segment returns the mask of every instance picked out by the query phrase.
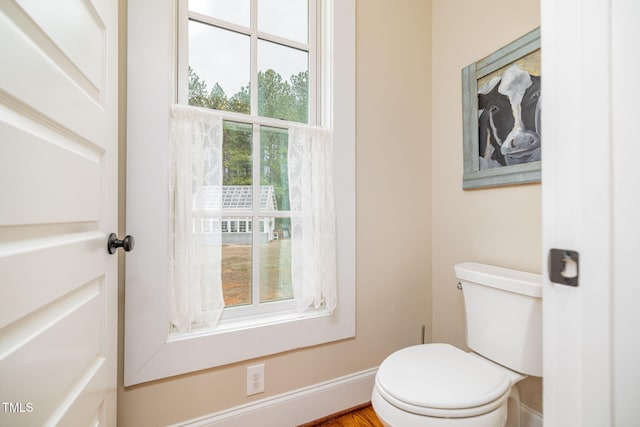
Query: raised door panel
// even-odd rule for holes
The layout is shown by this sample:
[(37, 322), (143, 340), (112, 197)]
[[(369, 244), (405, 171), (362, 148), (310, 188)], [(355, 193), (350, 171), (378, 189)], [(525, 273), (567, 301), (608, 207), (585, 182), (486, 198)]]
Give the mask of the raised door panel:
[(0, 73), (0, 267), (0, 395), (4, 403), (0, 409), (0, 425), (22, 426), (57, 425), (115, 425), (117, 288), (116, 279), (117, 258), (106, 253), (106, 236), (117, 228), (117, 3), (108, 1), (70, 0), (47, 2), (32, 0), (6, 0), (0, 2), (0, 51), (3, 61)]

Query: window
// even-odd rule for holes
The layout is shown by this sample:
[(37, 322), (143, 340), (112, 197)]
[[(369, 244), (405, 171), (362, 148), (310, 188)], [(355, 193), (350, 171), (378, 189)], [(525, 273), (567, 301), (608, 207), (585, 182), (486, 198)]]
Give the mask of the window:
[[(317, 74), (316, 45), (316, 23), (317, 11), (316, 0), (265, 0), (251, 1), (190, 0), (186, 11), (188, 31), (185, 31), (179, 47), (187, 52), (181, 56), (186, 64), (181, 64), (182, 102), (197, 106), (297, 122), (317, 124), (315, 107)], [(183, 96), (188, 89), (188, 100)]]
[[(285, 22), (287, 13), (267, 14), (292, 2), (275, 0), (180, 0), (141, 0), (129, 3), (127, 159), (127, 230), (136, 235), (138, 246), (134, 256), (127, 257), (125, 321), (125, 386), (351, 337), (355, 329), (355, 0), (317, 0), (317, 4), (308, 8), (309, 24), (305, 30)], [(240, 256), (252, 264), (245, 270), (244, 285), (250, 288), (251, 300), (239, 298), (227, 311), (241, 312), (258, 301), (263, 306), (287, 304), (291, 298), (287, 281), (287, 240), (291, 238), (292, 224), (284, 193), (278, 191), (283, 179), (282, 156), (287, 145), (284, 131), (292, 123), (307, 123), (331, 129), (335, 146), (336, 200), (338, 267), (338, 306), (333, 313), (321, 310), (307, 316), (288, 310), (233, 317), (213, 331), (196, 331), (181, 335), (170, 334), (168, 313), (169, 275), (166, 259), (169, 248), (167, 183), (169, 126), (167, 112), (173, 103), (189, 104), (189, 81), (193, 85), (192, 102), (216, 103), (224, 119), (224, 135), (239, 157), (223, 166), (225, 176), (233, 178), (223, 196), (224, 218), (210, 227), (231, 238), (251, 237), (251, 245), (237, 245), (245, 251)], [(181, 41), (193, 33), (219, 46), (232, 46), (231, 55), (222, 62), (220, 56), (208, 57), (195, 46), (180, 46)], [(259, 81), (286, 81), (291, 89), (288, 95), (301, 108), (285, 110)], [(233, 65), (240, 84), (235, 85), (207, 76), (207, 61)], [(278, 242), (277, 251), (262, 251), (263, 241)], [(213, 17), (211, 4), (220, 11), (223, 4), (235, 6)], [(276, 281), (283, 287), (263, 286)], [(201, 62), (189, 60), (199, 55)], [(295, 66), (293, 73), (285, 67)]]
[[(188, 30), (180, 34), (178, 49), (182, 51), (179, 76), (180, 103), (218, 110), (224, 117), (223, 146), (223, 213), (228, 225), (222, 238), (222, 287), (225, 305), (222, 321), (244, 316), (293, 310), (291, 268), (290, 216), (287, 172), (288, 142), (287, 122), (316, 123), (317, 89), (316, 30), (317, 0), (266, 0), (250, 1), (191, 0), (182, 4), (182, 17)], [(253, 236), (247, 234), (247, 221), (260, 223)], [(250, 219), (238, 220), (240, 214), (251, 215)]]

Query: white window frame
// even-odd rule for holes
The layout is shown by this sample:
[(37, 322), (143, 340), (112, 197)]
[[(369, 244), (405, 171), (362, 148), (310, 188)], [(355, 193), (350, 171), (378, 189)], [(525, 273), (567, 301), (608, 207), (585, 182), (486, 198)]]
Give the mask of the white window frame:
[(220, 325), (217, 329), (172, 336), (169, 331), (168, 242), (168, 158), (169, 106), (177, 101), (177, 66), (178, 0), (136, 0), (128, 3), (127, 150), (127, 232), (136, 237), (137, 249), (127, 255), (125, 291), (125, 340), (124, 385), (128, 386), (171, 376), (348, 338), (355, 336), (355, 0), (322, 0), (321, 21), (324, 29), (320, 52), (322, 58), (320, 115), (322, 126), (332, 130), (335, 148), (336, 198), (338, 277), (338, 305), (334, 312), (319, 311), (309, 314), (291, 312), (258, 316)]

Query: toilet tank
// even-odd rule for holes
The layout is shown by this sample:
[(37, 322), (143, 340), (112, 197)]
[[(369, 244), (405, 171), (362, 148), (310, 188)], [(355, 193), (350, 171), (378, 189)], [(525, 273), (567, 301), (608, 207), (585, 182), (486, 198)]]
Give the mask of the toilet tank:
[(542, 280), (541, 275), (476, 263), (461, 263), (454, 267), (457, 278), (462, 285), (466, 314), (467, 346), (475, 352), (514, 371), (533, 376), (542, 376), (542, 316), (541, 312)]

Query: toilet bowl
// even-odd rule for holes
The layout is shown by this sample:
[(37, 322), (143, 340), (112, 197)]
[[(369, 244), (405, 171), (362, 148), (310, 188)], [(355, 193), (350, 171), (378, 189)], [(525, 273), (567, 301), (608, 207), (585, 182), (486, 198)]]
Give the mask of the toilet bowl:
[(420, 427), (445, 427), (452, 426), (487, 427), (504, 426), (507, 419), (508, 399), (513, 396), (515, 384), (526, 377), (472, 353), (467, 353), (447, 344), (425, 344), (406, 348), (394, 353), (383, 362), (378, 371), (372, 396), (372, 403), (378, 416), (385, 426)]
[(383, 425), (391, 427), (506, 427), (519, 427), (519, 395), (517, 383), (529, 375), (538, 376), (542, 375), (541, 328), (541, 305), (542, 281), (539, 275), (475, 263), (465, 263), (454, 266), (463, 291), (467, 326), (467, 344), (472, 351), (466, 352), (448, 344), (436, 343), (408, 347), (395, 352), (385, 359), (378, 369), (372, 394), (372, 405)]

